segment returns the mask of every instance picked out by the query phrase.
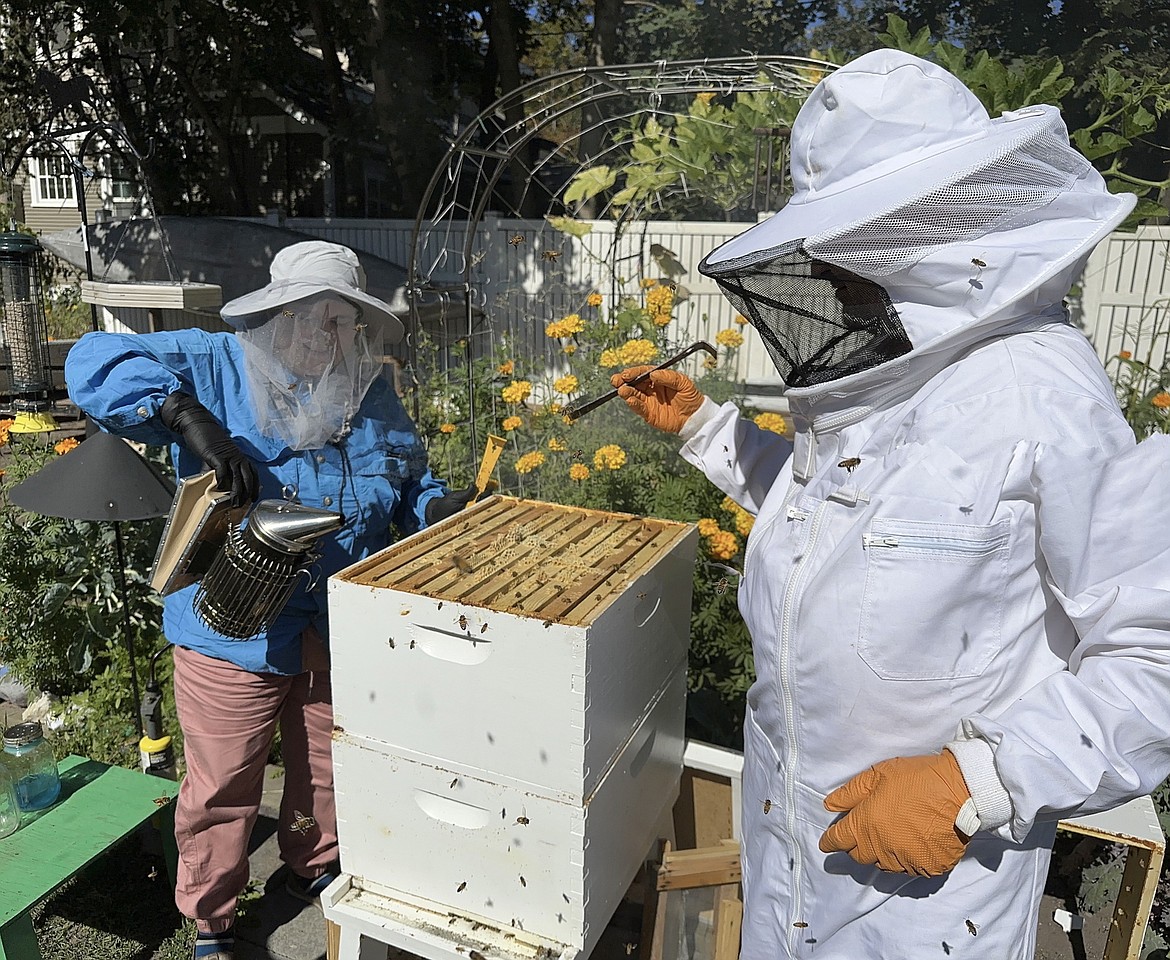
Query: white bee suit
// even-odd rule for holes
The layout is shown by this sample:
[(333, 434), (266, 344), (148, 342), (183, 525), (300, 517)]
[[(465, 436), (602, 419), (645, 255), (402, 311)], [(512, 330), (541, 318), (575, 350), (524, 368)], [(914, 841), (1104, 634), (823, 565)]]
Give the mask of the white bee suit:
[[(1034, 954), (1036, 917), (1057, 819), (1112, 807), (1153, 789), (1170, 771), (1170, 504), (1162, 493), (1170, 468), (1170, 441), (1160, 436), (1137, 445), (1090, 343), (1066, 321), (1062, 300), (1089, 251), (1132, 209), (1133, 198), (1110, 195), (1088, 163), (1071, 160), (1060, 186), (1020, 217), (955, 227), (951, 238), (882, 259), (861, 229), (804, 230), (799, 164), (813, 121), (850, 96), (849, 83), (864, 76), (867, 90), (911, 70), (910, 91), (884, 91), (888, 103), (920, 102), (924, 78), (965, 89), (941, 69), (892, 50), (856, 60), (821, 83), (793, 127), (795, 204), (715, 251), (701, 268), (718, 278), (726, 266), (785, 251), (796, 237), (803, 251), (881, 285), (904, 329), (909, 351), (846, 376), (786, 390), (797, 430), (794, 444), (707, 400), (684, 426), (682, 455), (757, 518), (748, 545), (738, 604), (753, 638), (757, 680), (748, 693), (743, 792), (744, 960), (967, 957), (1029, 960)], [(957, 868), (942, 877), (917, 878), (860, 865), (844, 853), (822, 854), (817, 842), (836, 817), (823, 807), (824, 796), (872, 764), (894, 757), (932, 753), (950, 745), (978, 807), (977, 830)], [(884, 160), (910, 152), (873, 137), (842, 147), (842, 162), (881, 171)], [(850, 202), (879, 214), (911, 198), (890, 195)], [(1051, 123), (1054, 108), (1035, 108), (1028, 121)], [(932, 178), (909, 173), (919, 195)], [(757, 311), (753, 326), (774, 321)]]

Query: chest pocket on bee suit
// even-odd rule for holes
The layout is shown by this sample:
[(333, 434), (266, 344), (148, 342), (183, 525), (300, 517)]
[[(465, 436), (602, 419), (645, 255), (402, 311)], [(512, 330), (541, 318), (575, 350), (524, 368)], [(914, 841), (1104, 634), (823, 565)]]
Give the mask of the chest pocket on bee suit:
[(1009, 517), (991, 524), (952, 524), (880, 517), (872, 520), (862, 542), (866, 553), (866, 571), (857, 648), (861, 657), (880, 678), (895, 680), (933, 680), (980, 676), (1002, 647), (1003, 601), (1007, 582), (1011, 527)]

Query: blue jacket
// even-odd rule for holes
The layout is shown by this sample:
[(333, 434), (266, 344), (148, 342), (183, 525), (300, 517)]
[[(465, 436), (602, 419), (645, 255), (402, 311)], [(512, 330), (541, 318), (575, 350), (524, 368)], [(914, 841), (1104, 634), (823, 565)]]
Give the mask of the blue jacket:
[(293, 674), (301, 672), (301, 631), (312, 622), (327, 639), (326, 577), (391, 543), (391, 522), (406, 534), (424, 527), (425, 504), (446, 492), (443, 482), (432, 476), (418, 434), (390, 383), (380, 377), (368, 391), (346, 439), (312, 451), (292, 451), (279, 439), (261, 435), (252, 411), (240, 343), (234, 334), (188, 330), (138, 335), (91, 333), (84, 335), (66, 356), (65, 377), (72, 400), (108, 432), (152, 445), (172, 444), (171, 457), (180, 478), (202, 472), (207, 468), (161, 422), (158, 413), (167, 395), (179, 390), (196, 397), (224, 427), (257, 468), (261, 486), (260, 499), (282, 499), (285, 487), (294, 488), (301, 503), (342, 512), (348, 522), (341, 530), (317, 542), (321, 553), (310, 584), (302, 580), (280, 616), (266, 633), (247, 641), (227, 638), (202, 625), (192, 609), (195, 585), (169, 595), (164, 602), (164, 631), (171, 642), (256, 672)]

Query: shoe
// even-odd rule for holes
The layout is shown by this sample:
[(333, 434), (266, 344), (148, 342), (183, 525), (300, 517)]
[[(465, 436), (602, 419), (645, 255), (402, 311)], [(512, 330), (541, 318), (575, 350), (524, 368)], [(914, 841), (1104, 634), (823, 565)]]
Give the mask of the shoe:
[(191, 960), (234, 960), (234, 929), (229, 929), (212, 940), (197, 938), (192, 949)]
[(297, 875), (290, 869), (286, 880), (285, 889), (291, 896), (314, 905), (321, 909), (320, 895), (339, 875), (339, 868), (335, 865), (330, 865), (324, 873), (315, 878), (307, 878)]

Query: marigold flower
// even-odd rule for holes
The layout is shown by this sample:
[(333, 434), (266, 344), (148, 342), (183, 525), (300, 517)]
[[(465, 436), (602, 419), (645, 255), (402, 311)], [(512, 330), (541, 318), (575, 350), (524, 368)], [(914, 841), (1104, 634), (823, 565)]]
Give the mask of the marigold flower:
[(749, 323), (748, 319), (741, 314), (737, 314), (734, 318), (734, 322), (739, 325), (745, 325)]
[(777, 413), (766, 412), (759, 414), (753, 418), (753, 422), (761, 429), (783, 434), (786, 430), (786, 422), (783, 416)]
[(1122, 360), (1128, 360), (1132, 358), (1132, 352), (1127, 350), (1123, 350), (1118, 353), (1118, 358)]
[(567, 448), (566, 444), (563, 440), (553, 437), (548, 440), (548, 447), (551, 451), (558, 452), (564, 452)]
[(659, 350), (651, 341), (644, 339), (628, 340), (618, 351), (619, 362), (626, 365), (636, 365), (645, 363), (657, 356)]
[(10, 418), (0, 419), (0, 445), (8, 443), (10, 438), (9, 435), (10, 429), (15, 423), (14, 419)]
[(611, 444), (600, 447), (595, 453), (593, 459), (595, 468), (599, 470), (603, 469), (618, 470), (626, 463), (626, 453), (617, 444)]
[(80, 445), (78, 440), (72, 437), (68, 437), (60, 441), (54, 445), (54, 449), (58, 455), (66, 454)]
[(601, 305), (603, 301), (602, 295), (596, 292), (592, 292), (587, 296), (586, 301), (587, 305), (591, 307), (597, 307)]
[(1151, 401), (1154, 406), (1160, 409), (1165, 409), (1170, 407), (1170, 393), (1165, 391), (1161, 391), (1153, 397)]
[(559, 413), (563, 406), (561, 403), (553, 401), (548, 404), (548, 412), (554, 414)]
[(717, 533), (707, 539), (708, 552), (713, 558), (724, 560), (731, 559), (739, 549), (739, 542), (734, 533), (720, 530)]
[(534, 451), (522, 455), (517, 460), (515, 464), (516, 472), (520, 474), (528, 474), (545, 463), (545, 455), (539, 451)]
[(579, 388), (579, 382), (576, 376), (570, 374), (559, 378), (554, 382), (553, 387), (556, 392), (567, 395), (574, 393)]
[(640, 285), (642, 289), (648, 289), (657, 285), (658, 281), (652, 278), (645, 278), (640, 281)]
[(612, 368), (620, 365), (622, 361), (618, 351), (614, 349), (605, 349), (602, 353), (598, 361), (599, 366), (606, 368)]
[(672, 318), (670, 313), (662, 313), (660, 314), (652, 314), (650, 317), (651, 321), (658, 327), (663, 327), (669, 324)]
[(646, 309), (653, 315), (665, 313), (669, 313), (673, 305), (674, 292), (669, 286), (659, 285), (650, 289), (646, 295)]
[(576, 343), (568, 343), (563, 348), (563, 352), (567, 355), (571, 355), (575, 353), (578, 349)]
[(725, 497), (721, 504), (721, 508), (732, 515), (737, 532), (744, 537), (748, 536), (754, 524), (754, 516), (729, 497)]
[(523, 422), (521, 417), (517, 416), (509, 416), (502, 421), (502, 428), (506, 431), (510, 431), (520, 427)]
[(551, 338), (565, 338), (584, 331), (585, 325), (581, 317), (574, 312), (564, 317), (559, 321), (552, 322), (546, 325), (545, 331), (547, 336)]
[(515, 380), (502, 390), (501, 395), (502, 399), (507, 403), (512, 404), (518, 404), (526, 400), (531, 393), (532, 387), (531, 383), (525, 380), (515, 381)]
[(590, 471), (587, 465), (575, 463), (570, 466), (569, 471), (569, 475), (570, 479), (579, 482), (584, 480), (590, 475)]
[(444, 434), (453, 434), (456, 430), (456, 425), (449, 422), (445, 422), (439, 426), (440, 432)]
[(511, 376), (514, 371), (514, 361), (510, 359), (500, 364), (497, 368), (498, 373), (505, 376)]
[(702, 536), (708, 537), (712, 537), (721, 530), (718, 521), (712, 518), (702, 518), (697, 523), (698, 530)]
[(562, 422), (566, 425), (572, 425), (575, 421), (567, 415), (562, 417)]
[(716, 342), (721, 345), (731, 348), (736, 348), (740, 346), (744, 343), (744, 336), (737, 331), (730, 329), (725, 329), (717, 332), (715, 338)]

